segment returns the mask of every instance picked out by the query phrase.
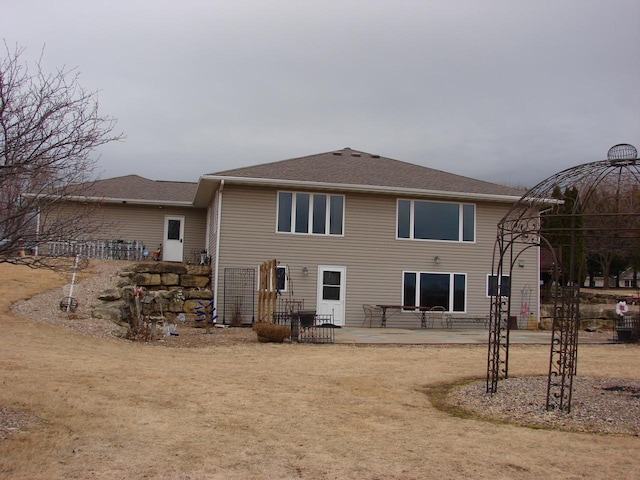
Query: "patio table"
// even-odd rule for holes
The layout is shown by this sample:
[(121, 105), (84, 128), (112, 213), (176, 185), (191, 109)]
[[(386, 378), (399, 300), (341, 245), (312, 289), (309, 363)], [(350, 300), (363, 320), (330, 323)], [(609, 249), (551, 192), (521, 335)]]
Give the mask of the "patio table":
[(405, 305), (385, 304), (379, 304), (375, 306), (380, 308), (382, 313), (381, 318), (381, 327), (386, 327), (386, 322), (388, 317), (387, 310), (408, 311), (414, 313), (417, 311), (420, 313), (421, 324), (421, 328), (427, 329), (427, 312), (431, 310), (434, 307), (418, 306)]

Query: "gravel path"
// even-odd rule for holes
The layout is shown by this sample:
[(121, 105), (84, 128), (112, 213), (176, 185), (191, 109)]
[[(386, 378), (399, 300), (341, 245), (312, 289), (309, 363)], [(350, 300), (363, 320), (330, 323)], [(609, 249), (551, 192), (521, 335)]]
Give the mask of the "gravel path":
[[(108, 320), (93, 318), (91, 314), (92, 308), (102, 303), (96, 296), (104, 290), (114, 288), (119, 279), (119, 272), (136, 262), (91, 260), (88, 269), (82, 273), (79, 280), (74, 287), (73, 295), (78, 301), (78, 308), (73, 314), (60, 310), (59, 301), (69, 295), (69, 285), (40, 294), (26, 301), (18, 302), (12, 306), (12, 311), (34, 321), (64, 328), (84, 334), (105, 338), (119, 338), (125, 340), (127, 329)], [(215, 328), (211, 334), (206, 334), (205, 329), (196, 327), (193, 323), (179, 323), (177, 327), (178, 336), (161, 336), (152, 343), (163, 346), (180, 348), (245, 343), (256, 343), (258, 338), (250, 328)]]
[[(70, 284), (62, 287), (39, 294), (25, 301), (18, 302), (12, 305), (12, 312), (37, 322), (60, 327), (86, 334), (105, 338), (124, 337), (126, 329), (108, 320), (96, 319), (91, 316), (91, 309), (102, 302), (96, 299), (98, 294), (108, 288), (114, 287), (118, 279), (118, 272), (128, 266), (131, 262), (117, 261), (92, 261), (87, 269), (79, 273), (73, 291), (73, 297), (78, 300), (78, 307), (75, 312), (69, 313), (60, 310), (60, 301), (69, 296)], [(71, 273), (64, 274), (71, 280)]]
[(570, 413), (546, 411), (547, 376), (542, 376), (530, 377), (510, 378), (500, 382), (496, 393), (492, 395), (486, 393), (486, 385), (484, 381), (453, 388), (447, 396), (447, 403), (451, 406), (459, 407), (481, 418), (497, 420), (520, 425), (569, 431), (640, 436), (640, 381), (624, 379), (575, 376), (574, 380)]

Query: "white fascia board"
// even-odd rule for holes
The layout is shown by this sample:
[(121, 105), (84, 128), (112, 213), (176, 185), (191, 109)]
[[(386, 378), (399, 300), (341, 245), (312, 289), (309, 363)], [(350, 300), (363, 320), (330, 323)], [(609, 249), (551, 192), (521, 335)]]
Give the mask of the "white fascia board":
[[(193, 207), (193, 203), (189, 201), (174, 201), (152, 200), (141, 199), (119, 198), (99, 197), (77, 196), (71, 196), (64, 195), (56, 197), (59, 200), (89, 203), (130, 204), (142, 205), (163, 206)], [(39, 197), (52, 197), (49, 195), (39, 195), (27, 194), (28, 196)]]
[(352, 191), (356, 192), (405, 195), (417, 195), (435, 198), (478, 200), (513, 203), (520, 200), (521, 196), (445, 191), (398, 187), (346, 184), (306, 181), (274, 179), (205, 175), (200, 179), (217, 181), (224, 180), (227, 184), (231, 183), (253, 185), (277, 186), (311, 188), (315, 188), (328, 190)]
[(224, 180), (216, 179), (211, 178), (205, 175), (200, 177), (194, 195), (192, 203), (198, 207), (204, 207), (211, 204), (214, 193), (220, 186)]

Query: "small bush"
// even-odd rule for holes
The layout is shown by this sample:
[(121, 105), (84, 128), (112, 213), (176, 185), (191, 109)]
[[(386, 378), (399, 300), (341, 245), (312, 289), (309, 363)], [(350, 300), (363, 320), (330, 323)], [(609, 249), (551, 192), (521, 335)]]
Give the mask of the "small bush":
[(143, 320), (136, 320), (137, 321), (132, 322), (125, 337), (128, 339), (134, 341), (150, 342), (153, 338), (152, 331), (151, 322), (147, 322)]
[(233, 326), (238, 327), (242, 325), (243, 318), (242, 314), (239, 309), (237, 309), (233, 312), (231, 320), (231, 326)]
[(266, 322), (257, 322), (253, 327), (253, 329), (257, 334), (259, 342), (273, 342), (280, 343), (291, 336), (291, 331), (290, 327)]

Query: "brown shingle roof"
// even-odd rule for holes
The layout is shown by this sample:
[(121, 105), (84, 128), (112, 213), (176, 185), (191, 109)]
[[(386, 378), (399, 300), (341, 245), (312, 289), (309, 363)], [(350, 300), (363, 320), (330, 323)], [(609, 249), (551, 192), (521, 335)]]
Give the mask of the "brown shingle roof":
[(376, 186), (478, 194), (517, 196), (522, 195), (523, 191), (516, 189), (409, 163), (355, 150), (346, 148), (339, 150), (248, 167), (229, 170), (210, 174), (217, 177), (233, 177), (327, 183), (331, 184)]
[(197, 187), (197, 183), (191, 182), (182, 182), (160, 181), (151, 180), (135, 175), (128, 175), (103, 180), (99, 180), (82, 192), (83, 196), (107, 199), (130, 200), (175, 203), (192, 202)]

